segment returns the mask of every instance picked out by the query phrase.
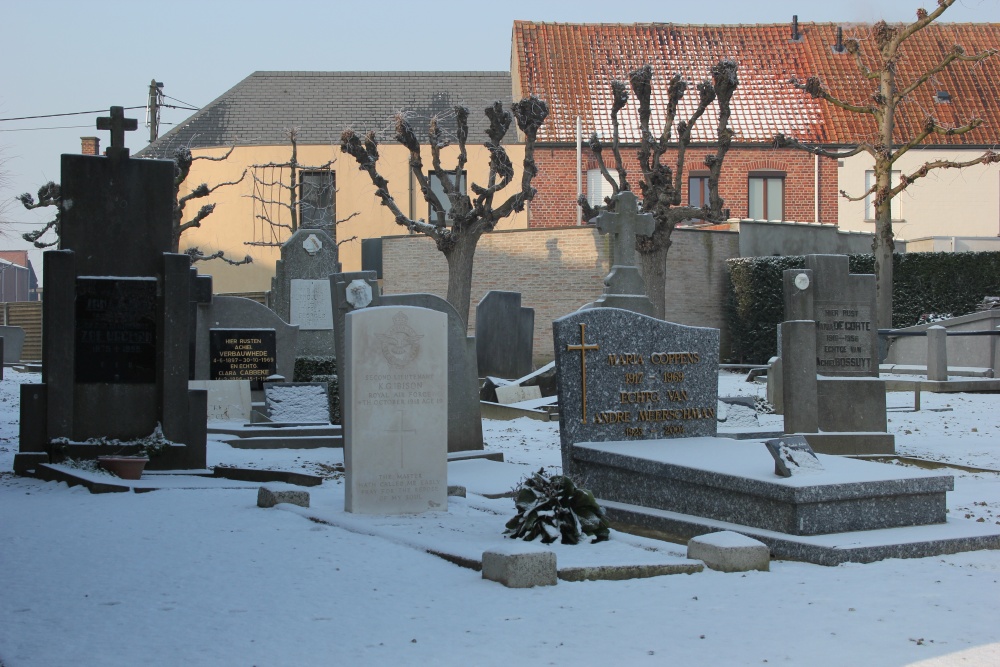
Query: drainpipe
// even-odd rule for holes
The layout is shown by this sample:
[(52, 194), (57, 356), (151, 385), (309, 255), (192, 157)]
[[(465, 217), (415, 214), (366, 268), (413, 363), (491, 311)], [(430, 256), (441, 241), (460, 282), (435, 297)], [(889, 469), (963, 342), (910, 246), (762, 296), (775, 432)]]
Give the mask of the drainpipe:
[[(577, 201), (582, 194), (582, 120), (580, 116), (577, 116), (576, 123), (576, 136), (577, 182)], [(582, 226), (582, 208), (578, 203), (577, 210), (577, 217), (576, 226)]]
[(814, 155), (814, 219), (817, 224), (820, 223), (820, 194), (819, 190), (820, 180), (820, 168), (819, 155)]

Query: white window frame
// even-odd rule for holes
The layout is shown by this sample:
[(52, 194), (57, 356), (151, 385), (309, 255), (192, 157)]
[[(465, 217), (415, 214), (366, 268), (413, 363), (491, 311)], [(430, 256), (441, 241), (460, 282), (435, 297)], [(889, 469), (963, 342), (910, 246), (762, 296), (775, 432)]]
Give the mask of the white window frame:
[[(784, 221), (785, 182), (786, 173), (775, 171), (773, 172), (749, 173), (747, 181), (747, 210), (749, 219), (757, 219), (773, 221)], [(760, 215), (755, 215), (753, 197), (754, 181), (761, 181), (761, 187)], [(780, 187), (780, 210), (777, 216), (773, 215), (774, 212), (770, 210), (773, 196), (772, 187)]]

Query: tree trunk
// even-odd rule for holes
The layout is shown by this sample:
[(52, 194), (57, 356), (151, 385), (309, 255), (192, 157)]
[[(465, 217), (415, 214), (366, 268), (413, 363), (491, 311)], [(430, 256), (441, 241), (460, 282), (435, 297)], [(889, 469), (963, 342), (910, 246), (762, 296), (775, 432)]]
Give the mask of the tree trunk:
[(476, 247), (482, 232), (474, 232), (460, 235), (454, 239), (454, 244), (444, 252), (449, 266), (447, 300), (457, 311), (466, 327), (468, 326), (470, 306), (473, 263)]
[(666, 319), (666, 287), (665, 282), (668, 250), (673, 243), (670, 239), (672, 228), (666, 228), (658, 224), (652, 236), (649, 250), (639, 250), (639, 263), (646, 289), (646, 294), (652, 302), (654, 309), (654, 316), (659, 319)]
[(883, 329), (892, 328), (893, 303), (892, 299), (893, 283), (893, 259), (894, 245), (891, 221), (890, 203), (888, 200), (884, 205), (885, 211), (877, 211), (876, 229), (872, 245), (874, 257), (876, 284), (876, 317), (878, 328)]
[[(876, 228), (872, 246), (874, 258), (876, 285), (876, 317), (878, 328), (884, 329), (892, 328), (893, 255), (894, 249), (892, 222), (891, 199), (887, 196), (891, 188), (891, 177), (892, 163), (884, 159), (876, 159), (875, 170), (876, 189), (874, 195)], [(885, 124), (884, 132), (892, 132), (891, 118)]]

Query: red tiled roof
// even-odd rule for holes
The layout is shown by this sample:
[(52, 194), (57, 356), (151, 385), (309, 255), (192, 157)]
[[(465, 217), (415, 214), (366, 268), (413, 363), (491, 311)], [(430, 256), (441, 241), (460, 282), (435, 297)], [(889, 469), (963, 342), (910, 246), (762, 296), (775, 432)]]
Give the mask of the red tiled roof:
[[(702, 26), (666, 24), (570, 24), (515, 21), (513, 31), (515, 97), (537, 94), (549, 103), (550, 114), (538, 137), (542, 141), (575, 141), (576, 116), (581, 116), (585, 135), (595, 131), (610, 139), (611, 80), (626, 80), (629, 72), (649, 63), (654, 72), (652, 129), (661, 130), (666, 108), (666, 80), (677, 71), (691, 84), (710, 77), (710, 67), (725, 57), (737, 61), (740, 84), (733, 98), (731, 126), (739, 143), (769, 142), (776, 133), (824, 144), (849, 144), (873, 138), (875, 126), (872, 116), (851, 113), (793, 88), (787, 81), (817, 75), (837, 98), (859, 105), (867, 104), (875, 87), (859, 73), (852, 55), (833, 52), (837, 23), (800, 23), (801, 40), (791, 41), (791, 24)], [(1000, 60), (999, 54), (979, 64), (956, 63), (921, 87), (896, 111), (897, 138), (911, 135), (931, 113), (945, 126), (958, 126), (973, 116), (985, 120), (983, 127), (958, 137), (930, 137), (926, 143), (990, 145), (1000, 142)], [(902, 87), (941, 60), (956, 43), (969, 54), (1000, 46), (1000, 24), (941, 23), (928, 26), (905, 41), (898, 64), (897, 85)], [(633, 99), (619, 115), (622, 141), (638, 142), (638, 104)], [(694, 141), (713, 141), (717, 119), (714, 103), (696, 127)], [(868, 25), (844, 25), (844, 38), (857, 37), (865, 54), (874, 52)], [(696, 106), (697, 93), (690, 84), (677, 119), (687, 118)], [(936, 104), (933, 97), (938, 89), (951, 93), (951, 104)]]

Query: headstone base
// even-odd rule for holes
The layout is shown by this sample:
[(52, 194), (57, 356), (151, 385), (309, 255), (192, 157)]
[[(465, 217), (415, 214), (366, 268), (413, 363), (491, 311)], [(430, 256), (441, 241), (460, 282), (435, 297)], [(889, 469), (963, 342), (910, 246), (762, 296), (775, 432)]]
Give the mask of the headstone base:
[(572, 446), (574, 480), (578, 486), (591, 490), (598, 498), (698, 516), (793, 535), (805, 536), (942, 523), (946, 520), (946, 492), (954, 488), (953, 476), (822, 455), (823, 470), (804, 477), (781, 478), (774, 473), (774, 461), (764, 445), (708, 437), (677, 440), (583, 443)]
[(895, 444), (894, 435), (889, 433), (869, 432), (824, 432), (822, 433), (806, 433), (802, 434), (815, 452), (830, 455), (843, 455), (852, 456), (882, 454), (895, 454)]
[(35, 469), (37, 465), (50, 463), (48, 454), (42, 453), (19, 453), (14, 455), (13, 471), (16, 475), (27, 476)]

